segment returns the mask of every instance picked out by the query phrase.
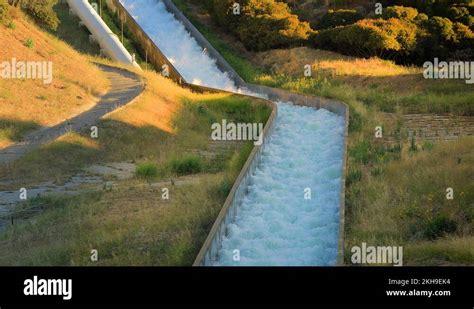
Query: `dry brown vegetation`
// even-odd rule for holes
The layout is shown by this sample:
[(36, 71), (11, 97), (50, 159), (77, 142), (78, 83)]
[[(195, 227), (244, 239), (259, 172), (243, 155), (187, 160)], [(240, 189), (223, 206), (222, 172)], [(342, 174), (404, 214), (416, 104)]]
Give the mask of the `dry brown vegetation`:
[(104, 93), (108, 88), (109, 84), (104, 74), (84, 56), (79, 53), (63, 42), (35, 26), (19, 11), (13, 10), (15, 17), (13, 21), (15, 27), (0, 26), (1, 47), (0, 62), (11, 62), (13, 57), (18, 61), (51, 61), (53, 65), (53, 80), (51, 84), (45, 84), (39, 79), (0, 79), (0, 147), (4, 147), (17, 140), (28, 131), (43, 126), (50, 126), (61, 122), (88, 109), (94, 105), (98, 96)]
[[(472, 132), (472, 128), (458, 127), (471, 124), (474, 113), (474, 88), (463, 81), (435, 80), (424, 80), (420, 68), (404, 67), (378, 59), (361, 59), (309, 48), (298, 48), (274, 50), (250, 55), (238, 51), (222, 30), (207, 20), (197, 16), (197, 10), (188, 6), (189, 0), (175, 0), (194, 23), (246, 81), (310, 94), (338, 99), (348, 104), (350, 108), (348, 159), (348, 172), (346, 178), (346, 208), (345, 243), (346, 261), (350, 265), (350, 247), (365, 242), (375, 245), (403, 245), (406, 250), (404, 256), (406, 264), (415, 265), (458, 265), (472, 264), (474, 260), (473, 243), (473, 164), (472, 157), (473, 137), (458, 138)], [(445, 195), (447, 187), (452, 187), (456, 193), (454, 200), (448, 202)], [(383, 138), (376, 139), (374, 129), (378, 126), (383, 126)], [(304, 67), (309, 63), (312, 67), (312, 77), (304, 77)], [(449, 142), (440, 142), (445, 139), (455, 138)], [(455, 121), (436, 121), (441, 118)], [(442, 134), (435, 130), (447, 131)], [(427, 127), (420, 127), (423, 122)]]
[[(305, 65), (311, 65), (314, 75), (317, 76), (321, 75), (330, 79), (334, 82), (340, 82), (354, 87), (358, 87), (362, 89), (371, 88), (385, 89), (400, 94), (407, 94), (422, 93), (430, 90), (440, 84), (440, 81), (427, 80), (423, 78), (422, 72), (422, 68), (416, 67), (409, 67), (397, 65), (390, 61), (374, 58), (367, 59), (341, 55), (334, 52), (305, 47), (298, 48), (270, 50), (256, 54), (254, 62), (259, 63), (277, 74), (284, 74), (296, 77), (303, 77), (304, 69)], [(467, 91), (466, 85), (461, 81), (442, 80), (443, 87), (449, 87), (458, 92)]]
[[(0, 236), (0, 265), (191, 265), (211, 227), (234, 181), (252, 149), (252, 143), (240, 143), (229, 151), (222, 149), (213, 149), (210, 137), (212, 122), (235, 117), (244, 121), (255, 122), (265, 122), (271, 110), (258, 99), (247, 98), (229, 94), (198, 94), (182, 88), (157, 73), (143, 71), (142, 75), (146, 82), (145, 92), (130, 104), (106, 116), (99, 124), (99, 139), (93, 141), (85, 131), (81, 134), (70, 133), (22, 158), (9, 170), (5, 170), (0, 178), (12, 176), (21, 182), (63, 179), (86, 166), (103, 162), (118, 162), (124, 160), (148, 164), (157, 168), (158, 174), (146, 179), (136, 178), (115, 182), (113, 191), (67, 197), (45, 197), (30, 201), (31, 205), (48, 204), (44, 212), (35, 215), (34, 220), (13, 226)], [(176, 159), (186, 158), (191, 153), (201, 164), (201, 171), (193, 175), (194, 181), (179, 185), (167, 184), (171, 197), (168, 202), (161, 199), (162, 186), (155, 183), (181, 179), (167, 169)], [(98, 263), (90, 262), (91, 249), (98, 249), (100, 257)], [(203, 156), (203, 152), (212, 153), (211, 157)]]

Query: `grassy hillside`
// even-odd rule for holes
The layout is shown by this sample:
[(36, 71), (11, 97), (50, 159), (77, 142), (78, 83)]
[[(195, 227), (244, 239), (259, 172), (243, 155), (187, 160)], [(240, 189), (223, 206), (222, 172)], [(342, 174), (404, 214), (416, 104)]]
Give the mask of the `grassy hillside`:
[[(344, 100), (356, 99), (368, 107), (373, 107), (382, 112), (418, 113), (449, 113), (470, 116), (474, 116), (474, 89), (463, 81), (455, 80), (427, 80), (422, 77), (422, 68), (400, 66), (388, 61), (376, 58), (362, 59), (340, 55), (336, 53), (308, 48), (297, 48), (284, 50), (274, 50), (257, 54), (255, 60), (264, 64), (267, 73), (255, 75), (254, 82), (287, 89), (297, 89), (304, 92)], [(304, 66), (307, 64), (311, 65), (313, 74), (311, 78), (304, 78)]]
[[(145, 92), (134, 102), (108, 115), (99, 125), (100, 132), (98, 140), (90, 138), (90, 130), (85, 130), (82, 135), (70, 134), (29, 154), (15, 163), (9, 168), (0, 172), (0, 176), (28, 180), (32, 182), (44, 181), (50, 179), (65, 179), (72, 173), (79, 171), (84, 166), (97, 162), (113, 162), (129, 160), (136, 161), (146, 161), (151, 160), (160, 165), (190, 149), (206, 148), (209, 143), (211, 123), (219, 122), (220, 113), (228, 108), (236, 114), (226, 116), (229, 120), (237, 117), (262, 121), (269, 115), (266, 108), (260, 106), (258, 100), (243, 99), (240, 97), (227, 94), (210, 94), (202, 95), (191, 92), (152, 72), (143, 72), (147, 85)], [(176, 122), (186, 116), (186, 119), (177, 127)], [(214, 164), (219, 167), (219, 162), (209, 163), (209, 169)], [(202, 116), (196, 119), (195, 112)], [(213, 108), (213, 113), (207, 110)]]
[[(0, 265), (191, 265), (211, 227), (235, 180), (253, 147), (252, 143), (220, 143), (211, 141), (211, 124), (225, 119), (238, 122), (267, 122), (271, 109), (259, 99), (249, 98), (228, 94), (198, 94), (182, 88), (158, 74), (149, 71), (137, 72), (145, 81), (146, 89), (137, 99), (103, 118), (98, 125), (99, 135), (98, 139), (91, 138), (89, 130), (66, 134), (30, 153), (10, 166), (0, 168), (0, 179), (9, 181), (2, 184), (2, 190), (16, 190), (17, 186), (33, 188), (45, 182), (64, 183), (73, 176), (83, 174), (86, 168), (94, 165), (121, 162), (136, 164), (135, 176), (130, 179), (120, 180), (112, 176), (104, 177), (104, 182), (113, 181), (113, 188), (93, 193), (82, 191), (73, 196), (45, 196), (32, 199), (19, 205), (17, 209), (36, 207), (43, 211), (29, 214), (26, 221), (19, 221), (0, 233)], [(57, 31), (51, 34), (60, 37), (82, 52), (94, 55), (87, 45), (87, 35), (83, 30), (73, 26), (75, 17), (60, 13), (66, 10), (61, 4), (55, 7), (62, 23)], [(116, 66), (122, 66), (103, 59), (88, 56), (83, 62), (98, 62)], [(93, 249), (98, 250), (99, 260), (95, 263), (89, 258)], [(165, 187), (169, 189), (170, 200), (162, 200), (162, 191)], [(25, 29), (31, 26), (25, 23)]]
[[(112, 192), (85, 193), (74, 197), (38, 198), (18, 207), (46, 204), (44, 212), (34, 216), (31, 221), (11, 227), (0, 235), (0, 265), (191, 265), (231, 187), (252, 149), (252, 143), (239, 143), (230, 149), (218, 148), (210, 141), (211, 124), (225, 119), (246, 122), (265, 122), (271, 111), (261, 101), (227, 94), (196, 94), (184, 89), (155, 73), (144, 72), (147, 85), (145, 93), (129, 105), (109, 115), (99, 125), (100, 131), (99, 140), (90, 139), (87, 132), (66, 135), (34, 152), (17, 162), (10, 170), (3, 170), (2, 178), (11, 173), (16, 179), (37, 181), (63, 178), (89, 165), (102, 162), (132, 161), (137, 163), (137, 178), (117, 182)], [(99, 250), (99, 263), (90, 262), (91, 249)], [(162, 187), (170, 188), (170, 200), (161, 200)]]
[(20, 139), (26, 132), (40, 127), (54, 125), (93, 106), (98, 96), (106, 91), (108, 87), (108, 81), (99, 69), (88, 61), (86, 57), (82, 55), (60, 40), (37, 27), (20, 12), (12, 9), (13, 21), (8, 27), (0, 24), (0, 36), (2, 40), (2, 50), (0, 54), (0, 62), (12, 62), (13, 57), (18, 61), (51, 61), (53, 65), (53, 79), (51, 84), (44, 84), (42, 80), (22, 79), (0, 79), (0, 147), (4, 147)]
[[(338, 54), (309, 48), (297, 48), (254, 53), (242, 50), (242, 46), (214, 24), (207, 14), (195, 1), (175, 0), (176, 3), (246, 81), (295, 91), (338, 99), (348, 104), (351, 112), (349, 145), (348, 172), (346, 179), (346, 262), (350, 264), (350, 247), (366, 242), (372, 245), (403, 245), (406, 249), (404, 257), (406, 263), (411, 265), (456, 264), (474, 264), (474, 221), (473, 170), (472, 156), (473, 136), (457, 139), (467, 132), (472, 132), (472, 117), (474, 113), (474, 88), (461, 81), (448, 81), (426, 80), (421, 77), (421, 68), (400, 66), (378, 59), (359, 59)], [(460, 115), (471, 116), (464, 125), (471, 128), (454, 129), (461, 120)], [(446, 188), (453, 188), (455, 195), (453, 200), (446, 200)], [(304, 77), (304, 67), (308, 63), (312, 68), (312, 77)], [(383, 130), (382, 138), (375, 138), (375, 130), (379, 125)], [(445, 142), (443, 133), (451, 132), (454, 140)], [(418, 130), (409, 126), (409, 119), (412, 123), (420, 118)], [(432, 133), (435, 139), (427, 140), (425, 132)], [(431, 120), (427, 122), (421, 122), (422, 116)]]

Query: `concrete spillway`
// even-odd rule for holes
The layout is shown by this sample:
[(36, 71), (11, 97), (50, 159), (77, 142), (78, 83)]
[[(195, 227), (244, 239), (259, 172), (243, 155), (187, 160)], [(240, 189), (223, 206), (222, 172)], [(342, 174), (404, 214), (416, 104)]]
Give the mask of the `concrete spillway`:
[[(237, 209), (234, 220), (228, 224), (216, 258), (207, 264), (214, 265), (292, 265), (335, 265), (337, 257), (339, 222), (339, 214), (345, 126), (345, 118), (323, 109), (296, 106), (288, 102), (277, 102), (279, 107), (278, 117), (261, 157), (261, 161), (252, 175), (246, 195)], [(236, 92), (245, 92), (245, 89), (237, 89), (234, 82), (227, 73), (220, 71), (216, 64), (176, 18), (168, 12), (163, 2), (156, 0), (120, 0), (143, 29), (188, 82)]]

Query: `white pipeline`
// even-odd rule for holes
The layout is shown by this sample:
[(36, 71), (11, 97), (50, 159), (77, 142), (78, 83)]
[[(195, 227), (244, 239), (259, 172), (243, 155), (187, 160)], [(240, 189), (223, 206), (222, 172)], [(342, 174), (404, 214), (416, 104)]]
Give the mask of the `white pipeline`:
[(106, 55), (115, 61), (126, 64), (130, 64), (138, 68), (140, 68), (130, 53), (125, 48), (118, 38), (105, 23), (95, 10), (87, 0), (67, 0), (70, 9), (80, 18), (82, 22), (92, 34), (95, 41), (96, 40)]

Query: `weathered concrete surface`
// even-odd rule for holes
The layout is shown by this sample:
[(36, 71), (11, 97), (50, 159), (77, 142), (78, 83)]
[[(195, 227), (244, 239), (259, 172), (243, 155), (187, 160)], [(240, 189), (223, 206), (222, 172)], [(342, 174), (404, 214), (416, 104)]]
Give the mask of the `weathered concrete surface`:
[(112, 163), (100, 165), (94, 165), (86, 168), (85, 171), (92, 175), (100, 176), (106, 178), (115, 178), (119, 180), (123, 180), (131, 178), (134, 176), (136, 169), (136, 165), (132, 163), (126, 162), (120, 162), (116, 163)]

